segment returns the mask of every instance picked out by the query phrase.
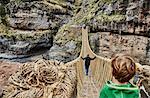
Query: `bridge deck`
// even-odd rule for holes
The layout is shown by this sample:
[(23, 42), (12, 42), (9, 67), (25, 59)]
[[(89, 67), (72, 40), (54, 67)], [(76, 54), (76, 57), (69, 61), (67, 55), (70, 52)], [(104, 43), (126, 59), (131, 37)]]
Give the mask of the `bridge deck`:
[[(81, 50), (80, 55), (78, 58), (73, 61), (66, 63), (69, 64), (74, 64), (76, 66), (77, 74), (77, 98), (99, 98), (99, 94), (100, 90), (107, 80), (110, 80), (112, 76), (111, 75), (111, 68), (110, 59), (105, 58), (97, 55), (92, 51), (89, 44), (88, 35), (88, 28), (86, 27), (87, 28), (82, 28), (81, 33), (82, 31), (82, 46)], [(91, 58), (92, 58), (96, 56), (96, 59), (92, 60), (90, 64), (89, 73), (89, 75), (87, 76), (85, 75), (84, 62), (81, 58), (82, 57), (86, 57), (88, 53)], [(138, 65), (140, 65), (139, 63)]]

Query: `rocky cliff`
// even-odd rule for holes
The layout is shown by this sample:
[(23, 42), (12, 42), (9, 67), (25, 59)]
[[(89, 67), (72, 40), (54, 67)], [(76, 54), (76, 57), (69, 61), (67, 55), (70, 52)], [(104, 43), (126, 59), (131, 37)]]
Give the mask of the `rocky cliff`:
[[(149, 6), (150, 1), (146, 0), (125, 0), (127, 1), (121, 0), (83, 0), (80, 6), (75, 10), (75, 14), (69, 22), (61, 27), (58, 32), (54, 39), (54, 44), (55, 44), (52, 49), (53, 53), (57, 51), (55, 47), (58, 46), (62, 47), (63, 45), (63, 49), (60, 48), (59, 51), (63, 51), (63, 53), (66, 53), (66, 48), (65, 47), (68, 41), (69, 42), (81, 44), (81, 39), (79, 39), (78, 35), (74, 34), (72, 38), (76, 38), (74, 39), (70, 39), (70, 27), (71, 25), (84, 26), (89, 26), (91, 34), (90, 35), (90, 41), (92, 49), (99, 55), (104, 56), (110, 58), (112, 54), (120, 52), (125, 52), (131, 54), (135, 57), (137, 61), (143, 64), (149, 64), (149, 33), (149, 21), (150, 17), (149, 12), (150, 4)], [(55, 56), (59, 58), (60, 54), (55, 54)], [(63, 57), (64, 61), (65, 59), (67, 56), (64, 55)], [(80, 50), (81, 49), (77, 48), (73, 51), (79, 50)], [(76, 32), (80, 32), (79, 28)], [(50, 51), (50, 58), (51, 56), (51, 49)], [(75, 54), (79, 54), (79, 51), (78, 52)], [(62, 38), (62, 35), (66, 35), (64, 36)], [(73, 55), (71, 51), (70, 53), (72, 55)]]
[[(3, 20), (0, 24), (1, 28), (0, 33), (0, 49), (1, 55), (0, 53), (0, 58), (13, 58), (22, 57), (22, 55), (31, 55), (31, 53), (36, 53), (36, 51), (44, 49), (49, 49), (53, 44), (53, 37), (57, 32), (60, 26), (67, 23), (72, 16), (73, 14), (74, 4), (73, 6), (74, 1), (70, 0), (67, 1), (63, 0), (59, 2), (59, 0), (11, 0), (8, 4), (2, 5), (5, 7), (5, 11), (3, 8), (5, 15), (3, 15)], [(11, 55), (13, 54), (17, 55), (18, 56)], [(8, 55), (9, 52), (9, 57)]]
[[(49, 59), (56, 59), (65, 62), (75, 59), (79, 55), (81, 43), (80, 26), (89, 26), (91, 34), (90, 35), (90, 41), (92, 49), (99, 55), (105, 56), (110, 58), (113, 53), (122, 52), (126, 52), (134, 54), (137, 60), (138, 61), (144, 64), (149, 64), (149, 33), (150, 25), (149, 27), (150, 14), (149, 16), (150, 0), (66, 0), (12, 0), (4, 4), (7, 9), (5, 9), (6, 14), (4, 18), (2, 18), (1, 24), (1, 28), (0, 46), (1, 58), (18, 58), (25, 57), (21, 55), (27, 56), (42, 50), (39, 49), (50, 49), (44, 56), (44, 58)], [(9, 54), (18, 54), (17, 56), (13, 56)], [(78, 27), (73, 28), (76, 24)]]

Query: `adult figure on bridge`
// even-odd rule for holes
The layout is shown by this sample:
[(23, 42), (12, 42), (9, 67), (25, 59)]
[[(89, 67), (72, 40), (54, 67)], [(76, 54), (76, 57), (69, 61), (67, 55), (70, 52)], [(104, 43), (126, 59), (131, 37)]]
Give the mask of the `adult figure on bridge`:
[(90, 61), (95, 59), (97, 57), (95, 56), (94, 58), (90, 58), (89, 55), (89, 53), (87, 56), (83, 58), (84, 57), (80, 57), (84, 60), (85, 60), (85, 67), (86, 75), (88, 75), (89, 68), (90, 64)]

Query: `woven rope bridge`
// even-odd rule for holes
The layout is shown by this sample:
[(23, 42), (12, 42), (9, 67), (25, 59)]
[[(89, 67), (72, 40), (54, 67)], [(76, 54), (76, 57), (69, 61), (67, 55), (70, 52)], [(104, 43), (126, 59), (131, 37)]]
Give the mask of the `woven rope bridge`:
[[(76, 67), (77, 73), (77, 98), (99, 98), (99, 92), (100, 90), (106, 82), (106, 81), (110, 80), (112, 76), (111, 75), (111, 64), (110, 59), (99, 56), (94, 53), (91, 49), (89, 44), (88, 35), (88, 27), (81, 29), (82, 35), (82, 46), (81, 50), (80, 55), (77, 59), (71, 62), (67, 63), (68, 64), (72, 64), (73, 62)], [(87, 77), (85, 74), (84, 61), (80, 58), (82, 57), (86, 57), (89, 53), (89, 57), (96, 57), (96, 59), (92, 60), (90, 64), (89, 73), (89, 74)], [(138, 62), (137, 64), (139, 68), (141, 66)]]
[[(77, 73), (77, 98), (98, 98), (99, 94), (99, 91), (105, 82), (111, 78), (111, 72), (110, 59), (104, 58), (97, 55), (92, 51), (89, 45), (88, 36), (88, 27), (84, 28), (82, 28), (82, 46), (79, 58), (71, 62), (70, 62), (66, 64), (70, 64), (74, 63), (76, 67)], [(87, 76), (85, 75), (84, 62), (81, 58), (82, 57), (86, 57), (87, 55), (88, 53), (91, 58), (95, 57), (96, 55), (96, 59), (92, 60), (90, 64), (89, 73), (89, 75)]]

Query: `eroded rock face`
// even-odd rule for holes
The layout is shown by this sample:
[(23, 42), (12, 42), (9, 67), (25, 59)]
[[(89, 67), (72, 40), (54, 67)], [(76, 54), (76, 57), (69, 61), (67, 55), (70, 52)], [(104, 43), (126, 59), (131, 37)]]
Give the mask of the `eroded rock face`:
[[(71, 25), (84, 26), (89, 26), (90, 28), (90, 33), (94, 32), (98, 34), (91, 36), (90, 40), (91, 46), (95, 53), (102, 56), (110, 58), (112, 54), (120, 52), (128, 52), (130, 55), (131, 53), (135, 56), (136, 60), (143, 64), (148, 64), (150, 63), (149, 58), (150, 58), (149, 53), (149, 46), (150, 48), (149, 41), (149, 33), (148, 33), (150, 29), (149, 22), (150, 18), (149, 11), (150, 6), (149, 5), (150, 2), (147, 0), (141, 0), (137, 1), (137, 0), (133, 1), (127, 0), (112, 0), (114, 1), (108, 0), (83, 0), (81, 6), (77, 9), (76, 13), (73, 17), (69, 22), (69, 23), (62, 27), (61, 28), (54, 39), (54, 43), (60, 47), (61, 47), (65, 46), (66, 42), (73, 40), (75, 40), (80, 36), (72, 35), (74, 39), (68, 39), (70, 38), (68, 33), (65, 32), (69, 31)], [(59, 48), (59, 51), (64, 51), (63, 49)], [(112, 37), (109, 35), (113, 33)], [(81, 40), (77, 42), (79, 44)], [(104, 32), (102, 33), (98, 33), (99, 32)], [(77, 54), (81, 51), (78, 51)], [(65, 54), (66, 56), (67, 58), (67, 54)]]
[(25, 2), (18, 4), (15, 2), (11, 2), (8, 6), (8, 10), (9, 8), (10, 13), (7, 20), (9, 25), (14, 28), (18, 29), (33, 30), (42, 30), (53, 29), (57, 28), (64, 23), (67, 22), (67, 18), (71, 15), (71, 11), (67, 10), (68, 9), (61, 7), (63, 6), (53, 4), (48, 2), (40, 1), (34, 1), (32, 2)]
[(61, 47), (58, 45), (54, 45), (50, 50), (48, 56), (49, 54), (49, 59), (54, 59), (64, 62), (68, 62), (77, 58), (78, 56), (77, 52), (76, 54), (77, 51), (75, 51), (77, 47), (76, 43), (77, 44), (76, 42), (72, 40), (72, 41), (67, 42), (65, 45), (66, 46), (61, 46)]
[[(9, 4), (8, 3), (6, 7), (8, 12), (6, 16), (7, 27), (3, 28), (5, 29), (4, 30), (0, 30), (0, 52), (3, 53), (0, 57), (1, 58), (5, 58), (10, 57), (6, 54), (23, 55), (33, 55), (30, 53), (35, 53), (39, 50), (46, 49), (44, 48), (49, 49), (53, 44), (53, 37), (55, 33), (57, 33), (59, 27), (68, 22), (71, 17), (73, 13), (74, 6), (73, 5), (74, 1), (67, 1), (63, 0), (59, 2), (59, 0), (20, 0), (22, 1), (11, 0)], [(17, 57), (19, 56), (12, 56), (11, 58)], [(0, 27), (4, 27), (4, 26), (0, 24)]]
[(108, 32), (100, 32), (96, 34), (93, 34), (91, 37), (91, 44), (92, 48), (94, 51), (96, 53), (101, 56), (109, 58), (111, 58), (111, 56), (117, 53), (126, 53), (134, 57), (135, 60), (141, 64), (148, 64), (149, 66), (150, 62), (150, 59), (149, 61), (150, 55), (149, 57), (150, 53), (149, 51), (150, 51), (149, 41), (150, 39), (146, 37), (134, 35), (123, 35), (115, 34)]
[[(5, 35), (0, 36), (0, 43), (2, 47), (3, 48), (0, 48), (1, 53), (6, 53), (7, 51), (7, 53), (22, 55), (27, 55), (28, 53), (29, 52), (33, 50), (31, 49), (35, 49), (34, 52), (38, 51), (38, 49), (43, 48), (48, 48), (52, 46), (53, 40), (51, 32), (52, 34), (52, 32), (48, 30), (46, 31), (41, 31), (43, 32), (39, 31), (40, 32), (36, 31), (26, 31), (26, 34), (25, 31), (22, 31), (16, 30), (15, 33), (14, 33), (9, 37), (3, 36)], [(2, 56), (0, 56), (1, 58), (5, 58)]]
[(64, 62), (68, 62), (73, 60), (77, 58), (79, 55), (81, 47), (81, 27), (77, 27), (72, 26), (68, 27), (71, 29), (64, 30), (66, 31), (62, 34), (63, 33), (58, 33), (55, 37), (54, 44), (50, 50), (49, 51), (48, 58), (50, 59), (54, 59)]

